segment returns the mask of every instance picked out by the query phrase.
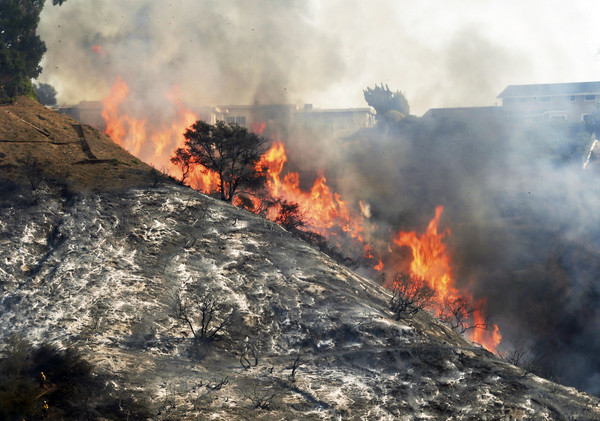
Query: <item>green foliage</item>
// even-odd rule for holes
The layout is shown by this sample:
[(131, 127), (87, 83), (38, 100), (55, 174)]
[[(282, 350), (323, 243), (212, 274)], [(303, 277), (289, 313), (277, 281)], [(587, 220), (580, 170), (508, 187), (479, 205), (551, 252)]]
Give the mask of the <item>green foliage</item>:
[[(1, 0), (0, 6), (0, 96), (12, 98), (18, 95), (24, 95), (37, 99), (31, 80), (37, 77), (42, 69), (39, 64), (46, 50), (45, 44), (37, 34), (36, 31), (45, 0)], [(66, 0), (53, 0), (53, 4), (61, 4)]]
[(222, 200), (231, 202), (241, 187), (260, 188), (266, 180), (266, 169), (257, 168), (257, 164), (265, 150), (265, 140), (255, 134), (250, 132), (244, 127), (219, 121), (214, 126), (202, 121), (198, 121), (184, 132), (185, 142), (185, 147), (176, 149), (175, 155), (171, 158), (171, 162), (182, 167), (184, 181), (191, 167), (199, 164), (203, 169), (213, 171), (219, 176), (220, 182), (219, 190)]
[(373, 88), (368, 88), (363, 91), (364, 97), (368, 104), (376, 110), (376, 119), (380, 122), (388, 124), (394, 124), (404, 119), (409, 113), (409, 104), (404, 94), (400, 91), (392, 92), (387, 85), (380, 84), (381, 86), (374, 85), (376, 86)]
[(44, 0), (3, 0), (0, 4), (0, 48), (0, 89), (9, 97), (26, 94), (30, 96), (33, 90), (31, 79), (36, 77), (41, 73), (40, 61), (46, 50), (45, 44), (36, 33), (36, 29), (39, 22), (39, 16), (44, 4)]

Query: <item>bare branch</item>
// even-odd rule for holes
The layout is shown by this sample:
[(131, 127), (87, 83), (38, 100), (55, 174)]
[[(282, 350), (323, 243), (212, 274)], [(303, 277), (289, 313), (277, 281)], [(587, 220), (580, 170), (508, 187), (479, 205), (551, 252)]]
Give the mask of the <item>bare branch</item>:
[(180, 292), (173, 293), (169, 315), (176, 320), (188, 326), (192, 334), (195, 339), (210, 342), (216, 338), (232, 321), (235, 313), (235, 308), (227, 309), (222, 300), (217, 297), (214, 292), (209, 291), (205, 291), (200, 288), (196, 287), (196, 290), (191, 292), (185, 301)]
[(397, 320), (406, 317), (414, 316), (420, 309), (427, 307), (435, 296), (435, 290), (429, 286), (426, 280), (420, 277), (401, 274), (397, 274), (394, 282), (393, 295), (390, 301), (390, 308), (394, 313)]
[(448, 325), (452, 329), (458, 333), (462, 334), (469, 330), (475, 329), (477, 328), (486, 329), (488, 325), (487, 319), (482, 322), (476, 322), (475, 313), (482, 313), (482, 305), (478, 302), (473, 302), (472, 300), (465, 297), (459, 297), (457, 298), (448, 298), (444, 300), (442, 312), (439, 316), (440, 320)]

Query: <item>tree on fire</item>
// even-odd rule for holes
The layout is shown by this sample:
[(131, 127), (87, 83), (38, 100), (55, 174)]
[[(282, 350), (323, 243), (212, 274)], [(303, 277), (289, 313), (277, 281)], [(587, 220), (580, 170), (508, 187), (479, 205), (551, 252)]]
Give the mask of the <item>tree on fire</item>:
[(458, 297), (454, 298), (445, 298), (441, 312), (438, 316), (440, 320), (448, 325), (453, 330), (461, 334), (473, 329), (487, 329), (488, 325), (488, 320), (486, 319), (480, 322), (475, 321), (474, 314), (478, 312), (483, 313), (481, 303), (477, 303), (465, 297)]
[(372, 88), (367, 87), (363, 92), (366, 102), (375, 109), (377, 121), (386, 124), (395, 123), (404, 119), (409, 113), (409, 104), (404, 94), (399, 91), (392, 92), (386, 83), (385, 87), (382, 82), (381, 86), (376, 86)]
[[(45, 44), (36, 33), (40, 15), (46, 0), (1, 0), (0, 5), (0, 96), (6, 96), (12, 98), (18, 95), (26, 95), (36, 99), (36, 95), (31, 80), (39, 75), (42, 69), (39, 64), (46, 49)], [(61, 4), (66, 0), (53, 0), (53, 4)]]
[(435, 295), (435, 290), (429, 286), (428, 282), (421, 277), (403, 274), (397, 274), (394, 280), (392, 295), (390, 302), (390, 308), (394, 313), (397, 320), (416, 314), (419, 310), (423, 309), (430, 305)]
[(182, 167), (185, 171), (184, 177), (192, 166), (199, 165), (205, 170), (214, 171), (219, 176), (220, 182), (219, 191), (222, 200), (231, 202), (242, 187), (256, 189), (263, 186), (266, 179), (266, 169), (256, 167), (265, 149), (265, 139), (236, 124), (229, 124), (218, 120), (214, 126), (199, 120), (184, 132), (185, 141), (184, 148), (177, 148), (171, 162)]

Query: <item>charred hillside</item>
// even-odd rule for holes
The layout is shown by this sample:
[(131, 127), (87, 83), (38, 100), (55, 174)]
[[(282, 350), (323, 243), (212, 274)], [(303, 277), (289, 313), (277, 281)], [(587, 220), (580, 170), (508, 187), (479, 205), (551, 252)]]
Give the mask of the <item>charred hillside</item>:
[[(19, 334), (31, 343), (76, 348), (91, 365), (92, 378), (107, 386), (110, 394), (127, 392), (142, 410), (135, 413), (125, 407), (112, 418), (143, 417), (149, 419), (346, 419), (568, 419), (591, 420), (600, 418), (598, 399), (529, 374), (463, 339), (426, 313), (396, 321), (388, 306), (389, 292), (340, 265), (273, 223), (174, 183), (152, 183), (151, 170), (89, 127), (82, 128), (91, 153), (101, 162), (91, 163), (72, 120), (20, 99), (15, 106), (0, 107), (0, 148), (3, 178), (13, 186), (2, 193), (0, 216), (0, 336), (4, 344), (9, 336)], [(34, 190), (28, 182), (28, 155), (36, 158), (44, 176)], [(90, 419), (107, 417), (94, 395), (85, 402)], [(58, 417), (59, 388), (44, 395), (49, 405), (49, 417)]]

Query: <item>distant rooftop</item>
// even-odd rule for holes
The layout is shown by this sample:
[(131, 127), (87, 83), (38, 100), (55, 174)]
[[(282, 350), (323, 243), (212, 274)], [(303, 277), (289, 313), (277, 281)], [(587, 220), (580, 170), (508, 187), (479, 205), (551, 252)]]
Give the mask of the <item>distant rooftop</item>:
[(594, 94), (600, 93), (600, 82), (577, 82), (573, 83), (540, 84), (522, 85), (510, 85), (503, 90), (498, 96), (498, 98), (517, 97), (545, 96), (556, 95), (571, 95)]

